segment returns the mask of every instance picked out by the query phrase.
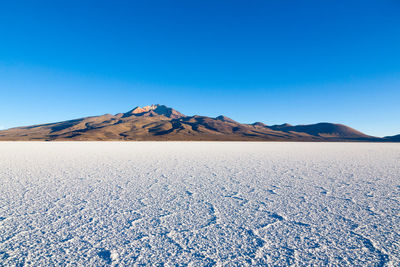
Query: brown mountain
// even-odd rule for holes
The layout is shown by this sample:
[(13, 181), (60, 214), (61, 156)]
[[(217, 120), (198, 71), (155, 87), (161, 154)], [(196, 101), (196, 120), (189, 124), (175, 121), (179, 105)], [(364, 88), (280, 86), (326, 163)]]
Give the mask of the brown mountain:
[(224, 116), (214, 118), (203, 116), (187, 116), (171, 108), (161, 105), (152, 105), (144, 107), (137, 107), (128, 112), (114, 115), (109, 114), (66, 121), (61, 122), (21, 127), (0, 131), (0, 140), (130, 140), (182, 140), (187, 141), (191, 140), (228, 141), (387, 141), (385, 139), (369, 136), (344, 125), (328, 123), (323, 123), (293, 126), (288, 124), (268, 126), (260, 122), (252, 124), (242, 124)]
[(326, 138), (369, 138), (370, 136), (364, 134), (354, 129), (347, 126), (341, 124), (325, 123), (316, 123), (318, 124), (306, 125), (301, 125), (293, 126), (289, 124), (277, 125), (272, 126), (269, 128), (286, 132), (301, 132), (306, 133), (313, 136), (318, 136)]

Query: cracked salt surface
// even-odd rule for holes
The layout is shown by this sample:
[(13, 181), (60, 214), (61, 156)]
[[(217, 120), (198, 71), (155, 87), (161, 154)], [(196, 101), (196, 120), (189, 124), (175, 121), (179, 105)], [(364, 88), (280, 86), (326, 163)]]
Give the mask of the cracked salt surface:
[(122, 266), (134, 264), (225, 265), (347, 265), (400, 266), (400, 144), (336, 143), (319, 143), (161, 142), (58, 142), (54, 143), (32, 142), (1, 142), (0, 148), (0, 265), (117, 265)]

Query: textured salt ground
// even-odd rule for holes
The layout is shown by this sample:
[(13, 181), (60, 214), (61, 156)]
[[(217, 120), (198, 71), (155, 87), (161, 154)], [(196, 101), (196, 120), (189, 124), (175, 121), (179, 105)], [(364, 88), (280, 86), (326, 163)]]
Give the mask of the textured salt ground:
[(0, 147), (0, 265), (120, 265), (142, 264), (217, 265), (343, 265), (398, 266), (400, 262), (400, 144), (334, 143), (259, 143), (153, 142), (123, 143), (115, 142), (17, 143), (1, 142)]

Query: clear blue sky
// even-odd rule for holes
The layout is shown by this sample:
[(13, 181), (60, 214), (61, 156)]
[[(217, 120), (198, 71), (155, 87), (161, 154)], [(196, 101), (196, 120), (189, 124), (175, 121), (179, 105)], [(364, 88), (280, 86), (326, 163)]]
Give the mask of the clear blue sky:
[(82, 0), (48, 1), (0, 1), (0, 127), (4, 128), (70, 119), (91, 115), (124, 112), (136, 106), (155, 103), (166, 104), (188, 115), (197, 114), (211, 116), (223, 114), (243, 123), (261, 121), (269, 125), (285, 123), (304, 124), (325, 121), (347, 124), (368, 134), (380, 136), (400, 134), (400, 0), (365, 0), (291, 1), (287, 0), (237, 1), (200, 0), (164, 1), (86, 1)]

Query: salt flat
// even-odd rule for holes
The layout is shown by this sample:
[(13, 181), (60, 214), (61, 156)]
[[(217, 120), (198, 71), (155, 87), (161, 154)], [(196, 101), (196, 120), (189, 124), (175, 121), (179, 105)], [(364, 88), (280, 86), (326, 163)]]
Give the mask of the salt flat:
[(198, 266), (207, 265), (344, 265), (399, 266), (400, 260), (400, 144), (346, 143), (265, 143), (195, 142), (0, 142), (0, 265), (89, 265), (173, 264)]

